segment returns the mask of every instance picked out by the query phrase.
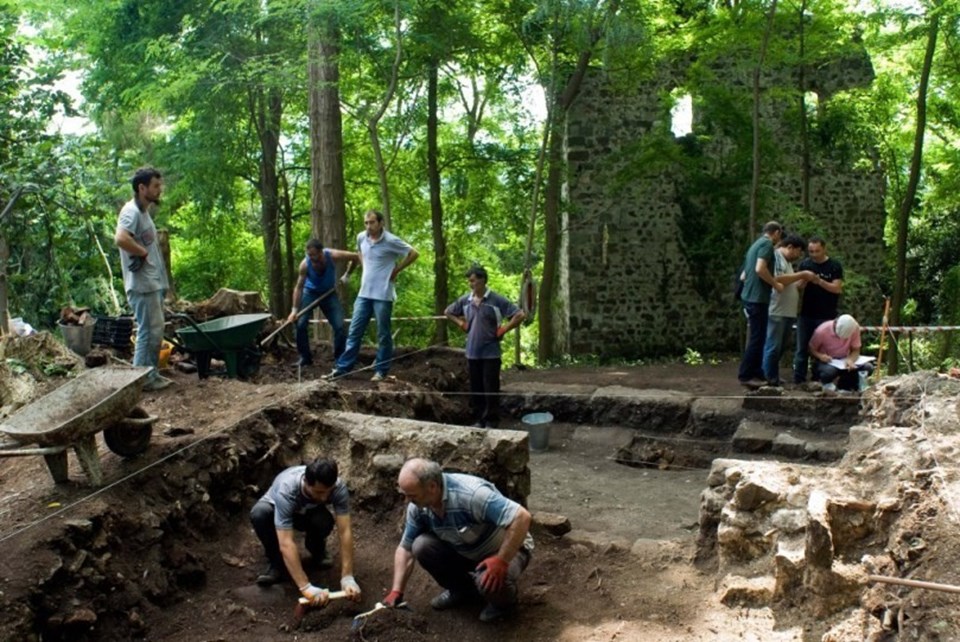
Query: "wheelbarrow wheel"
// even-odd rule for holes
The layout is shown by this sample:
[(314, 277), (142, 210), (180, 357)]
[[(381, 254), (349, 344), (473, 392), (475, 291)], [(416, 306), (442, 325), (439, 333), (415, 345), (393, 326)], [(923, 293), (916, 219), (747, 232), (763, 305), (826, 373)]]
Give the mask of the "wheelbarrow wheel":
[(157, 418), (150, 416), (148, 412), (140, 407), (135, 407), (127, 417), (104, 429), (103, 434), (106, 445), (112, 452), (123, 457), (131, 457), (144, 453), (148, 447), (152, 436), (152, 427)]

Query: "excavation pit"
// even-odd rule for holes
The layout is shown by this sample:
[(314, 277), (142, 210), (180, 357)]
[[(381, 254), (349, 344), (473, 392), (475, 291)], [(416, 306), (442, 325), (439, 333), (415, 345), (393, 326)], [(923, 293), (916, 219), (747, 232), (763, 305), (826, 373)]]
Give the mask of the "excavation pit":
[[(732, 563), (725, 557), (694, 564), (704, 546), (705, 520), (700, 497), (708, 486), (717, 502), (724, 486), (709, 478), (713, 458), (732, 455), (733, 437), (762, 410), (733, 410), (733, 392), (706, 396), (703, 391), (631, 394), (629, 384), (602, 394), (566, 395), (552, 383), (553, 393), (507, 373), (504, 427), (520, 429), (523, 409), (548, 408), (555, 415), (549, 451), (529, 454), (524, 431), (476, 431), (455, 424), (467, 423), (465, 399), (458, 387), (462, 357), (456, 353), (424, 359), (416, 376), (373, 385), (360, 375), (337, 384), (292, 381), (288, 371), (266, 365), (258, 383), (178, 376), (175, 388), (146, 398), (147, 409), (160, 415), (153, 446), (144, 457), (127, 462), (101, 449), (107, 486), (94, 496), (78, 471), (68, 485), (51, 485), (40, 461), (23, 460), (3, 470), (4, 560), (1, 639), (56, 639), (285, 640), (308, 639), (447, 640), (453, 631), (461, 640), (713, 640), (711, 630), (770, 639), (803, 639), (802, 627), (830, 628), (830, 617), (819, 620), (802, 609), (731, 609), (721, 602), (735, 593), (714, 591), (718, 564)], [(352, 616), (371, 607), (390, 587), (393, 551), (399, 539), (402, 505), (395, 489), (395, 475), (405, 456), (430, 455), (452, 468), (485, 475), (514, 497), (525, 499), (536, 517), (534, 558), (521, 583), (521, 609), (511, 620), (490, 626), (478, 622), (478, 606), (434, 613), (428, 601), (440, 590), (421, 569), (416, 569), (406, 592), (413, 612), (389, 612), (370, 619), (360, 632), (351, 630)], [(322, 453), (337, 457), (352, 491), (356, 574), (365, 594), (362, 605), (340, 602), (308, 614), (297, 630), (292, 627), (297, 588), (284, 585), (263, 589), (253, 583), (265, 560), (247, 519), (248, 509), (279, 470)], [(305, 560), (313, 582), (336, 588), (340, 577), (336, 532), (328, 540), (335, 555), (333, 571)], [(801, 450), (796, 469), (813, 478), (831, 466)], [(640, 446), (671, 443), (674, 455), (653, 462)], [(761, 463), (786, 457), (761, 449), (741, 456)], [(692, 453), (686, 442), (701, 444), (703, 454)], [(424, 380), (444, 387), (442, 398)], [(846, 503), (838, 515), (859, 505)]]

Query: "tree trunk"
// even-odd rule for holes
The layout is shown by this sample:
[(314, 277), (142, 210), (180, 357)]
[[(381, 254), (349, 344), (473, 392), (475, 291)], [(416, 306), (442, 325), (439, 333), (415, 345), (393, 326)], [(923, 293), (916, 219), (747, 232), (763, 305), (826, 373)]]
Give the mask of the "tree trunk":
[[(920, 177), (926, 120), (926, 98), (939, 29), (939, 11), (937, 6), (931, 12), (927, 46), (917, 93), (917, 115), (913, 151), (908, 182), (899, 209), (897, 221), (896, 255), (896, 269), (889, 323), (894, 327), (900, 324), (901, 310), (906, 300), (906, 257), (910, 215), (913, 209)], [(888, 356), (888, 373), (893, 375), (898, 373), (898, 352), (896, 343), (892, 343)]]
[(165, 301), (174, 303), (177, 299), (175, 284), (172, 275), (171, 252), (170, 246), (169, 231), (165, 229), (157, 230), (157, 240), (164, 263), (168, 284), (168, 288), (165, 295)]
[[(283, 231), (283, 249), (285, 282), (289, 284), (295, 283), (297, 276), (296, 270), (299, 264), (297, 259), (299, 252), (294, 239), (292, 227), (293, 207), (289, 189), (289, 183), (284, 169), (281, 169), (280, 175), (281, 191), (282, 195), (280, 211)], [(285, 163), (281, 163), (281, 167), (285, 168)]]
[(313, 236), (321, 240), (325, 247), (353, 250), (346, 247), (345, 187), (342, 151), (342, 117), (340, 109), (339, 84), (340, 33), (330, 20), (316, 27), (310, 48), (309, 63), (309, 121), (311, 145), (311, 224)]
[(9, 296), (7, 272), (7, 267), (9, 263), (10, 253), (9, 247), (5, 233), (0, 233), (0, 336), (8, 335), (9, 327), (8, 321), (9, 317)]
[(391, 211), (387, 171), (379, 139), (378, 130), (379, 123), (390, 104), (396, 91), (403, 52), (402, 45), (402, 25), (399, 2), (394, 3), (394, 25), (396, 41), (396, 47), (395, 56), (387, 89), (376, 112), (366, 122), (375, 159), (381, 194), (381, 207), (384, 220), (384, 225), (387, 229), (391, 229)]
[(800, 61), (799, 70), (799, 115), (801, 154), (801, 207), (804, 213), (810, 213), (810, 180), (811, 176), (810, 143), (808, 136), (808, 122), (805, 99), (806, 87), (805, 71), (806, 67), (805, 52), (805, 22), (804, 18), (807, 8), (807, 0), (803, 0), (800, 5), (799, 12), (799, 57)]
[(759, 203), (759, 194), (761, 167), (760, 140), (761, 135), (760, 126), (760, 86), (761, 72), (773, 27), (777, 4), (777, 0), (772, 0), (767, 17), (767, 24), (763, 36), (757, 64), (753, 72), (753, 96), (752, 117), (753, 135), (752, 158), (753, 162), (752, 173), (752, 181), (749, 199), (749, 229), (752, 234), (758, 227), (757, 214)]
[[(436, 60), (431, 60), (428, 64), (427, 164), (433, 239), (434, 258), (434, 309), (436, 315), (442, 316), (449, 298), (447, 257), (440, 184), (441, 186), (438, 158), (438, 69)], [(447, 342), (447, 323), (442, 319), (437, 321), (434, 336), (434, 343), (441, 344)]]
[(546, 184), (544, 194), (544, 256), (539, 298), (540, 306), (539, 327), (538, 362), (544, 362), (556, 357), (557, 342), (555, 334), (554, 305), (557, 277), (559, 269), (560, 243), (560, 205), (563, 161), (562, 156), (562, 138), (559, 126), (555, 126), (550, 134)]
[(268, 276), (268, 289), (269, 307), (272, 314), (279, 318), (285, 316), (287, 295), (284, 283), (279, 230), (279, 183), (277, 173), (277, 163), (282, 107), (281, 91), (275, 87), (265, 91), (257, 89), (252, 99), (253, 116), (256, 123), (261, 150), (260, 173), (258, 185), (261, 201), (261, 223)]
[[(606, 20), (598, 20), (591, 29), (589, 44), (580, 53), (576, 64), (561, 93), (548, 92), (548, 114), (541, 150), (541, 161), (547, 149), (547, 184), (544, 194), (545, 244), (544, 264), (539, 296), (540, 310), (538, 317), (539, 340), (538, 347), (538, 359), (542, 361), (554, 358), (556, 351), (555, 325), (553, 321), (551, 308), (554, 300), (558, 269), (560, 234), (560, 206), (561, 186), (564, 161), (562, 157), (562, 140), (559, 126), (579, 92), (594, 50), (603, 33), (603, 25), (619, 11), (619, 0), (613, 0), (606, 5)], [(533, 219), (528, 236), (526, 268), (530, 269), (529, 260), (532, 244), (533, 230)], [(541, 178), (542, 165), (538, 165), (534, 188), (535, 194)], [(555, 78), (559, 71), (555, 67), (552, 72)], [(535, 195), (533, 208), (535, 214), (537, 204)]]

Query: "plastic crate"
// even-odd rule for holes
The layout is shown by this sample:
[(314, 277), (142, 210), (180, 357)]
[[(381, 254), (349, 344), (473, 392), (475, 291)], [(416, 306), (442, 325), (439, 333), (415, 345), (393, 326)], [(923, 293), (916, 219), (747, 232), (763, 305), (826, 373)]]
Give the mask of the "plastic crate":
[(130, 347), (132, 334), (134, 325), (134, 318), (131, 316), (121, 316), (119, 317), (97, 317), (94, 329), (92, 342), (97, 345), (104, 345), (116, 348), (126, 349)]

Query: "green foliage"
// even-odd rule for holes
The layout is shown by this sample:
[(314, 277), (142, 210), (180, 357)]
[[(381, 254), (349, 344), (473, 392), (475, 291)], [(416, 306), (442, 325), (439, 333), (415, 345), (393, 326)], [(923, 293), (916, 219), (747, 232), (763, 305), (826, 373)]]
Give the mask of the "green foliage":
[[(678, 200), (680, 241), (702, 298), (720, 297), (711, 275), (731, 273), (753, 231), (745, 231), (752, 159), (749, 78), (756, 64), (769, 4), (758, 2), (621, 3), (616, 15), (607, 13), (610, 4), (566, 0), (392, 3), (369, 0), (196, 0), (124, 2), (117, 0), (0, 1), (0, 207), (19, 197), (0, 229), (12, 248), (7, 270), (12, 312), (40, 326), (51, 324), (60, 305), (71, 302), (112, 312), (119, 268), (112, 240), (118, 206), (130, 196), (126, 180), (133, 168), (147, 162), (162, 167), (168, 188), (157, 221), (171, 230), (174, 275), (181, 297), (206, 298), (221, 286), (267, 292), (261, 221), (263, 150), (259, 137), (264, 106), (272, 97), (282, 102), (277, 170), (293, 252), (280, 260), (298, 260), (310, 231), (310, 169), (306, 82), (307, 26), (334, 29), (342, 35), (340, 58), (349, 249), (367, 208), (382, 206), (367, 121), (381, 105), (399, 44), (402, 48), (397, 90), (378, 125), (392, 206), (393, 231), (417, 247), (422, 259), (401, 276), (396, 311), (399, 316), (433, 315), (433, 224), (425, 177), (426, 66), (437, 63), (441, 69), (439, 141), (448, 283), (452, 298), (465, 290), (462, 272), (474, 260), (489, 268), (493, 288), (514, 299), (526, 262), (524, 253), (541, 131), (523, 102), (531, 78), (556, 91), (599, 29), (604, 36), (593, 60), (615, 87), (626, 88), (666, 68), (689, 68), (676, 85), (694, 97), (696, 132), (676, 141), (667, 129), (669, 100), (641, 144), (624, 144), (611, 191), (644, 180), (671, 181)], [(793, 65), (814, 69), (866, 45), (878, 76), (869, 88), (835, 93), (821, 86), (821, 103), (807, 105), (810, 144), (839, 161), (888, 173), (888, 211), (895, 213), (902, 198), (913, 140), (914, 96), (925, 16), (920, 5), (909, 10), (886, 5), (865, 17), (843, 2), (816, 0), (798, 6), (779, 5), (765, 68)], [(937, 53), (930, 95), (923, 176), (909, 232), (909, 319), (921, 323), (956, 318), (959, 300), (956, 269), (960, 262), (960, 110), (954, 45), (946, 41)], [(73, 112), (69, 99), (53, 83), (66, 65), (84, 68), (84, 91), (99, 131), (90, 137), (57, 136), (48, 127), (52, 114)], [(771, 190), (761, 194), (761, 211), (773, 211), (800, 234), (823, 233), (822, 223), (790, 204), (791, 197)], [(848, 266), (844, 301), (881, 312), (879, 289)], [(432, 338), (433, 321), (398, 323), (400, 343), (426, 344)], [(785, 170), (767, 132), (761, 132), (763, 171)], [(765, 89), (786, 105), (799, 105), (800, 87), (785, 83)], [(17, 31), (24, 6), (41, 34), (31, 39)], [(536, 323), (521, 332), (525, 360), (534, 351)], [(535, 273), (545, 249), (539, 220), (532, 250)], [(932, 361), (953, 358), (950, 344), (929, 349)], [(717, 82), (732, 68), (744, 79), (739, 87)], [(944, 9), (945, 30), (955, 34), (956, 13)], [(394, 33), (394, 6), (401, 10), (401, 35)], [(28, 44), (47, 53), (30, 61)], [(790, 112), (799, 135), (800, 109)], [(504, 362), (514, 359), (511, 339)], [(802, 30), (806, 49), (796, 46)]]
[(171, 222), (185, 230), (172, 245), (171, 263), (179, 297), (189, 300), (207, 299), (222, 287), (246, 291), (266, 292), (263, 243), (253, 226), (244, 224), (242, 220), (221, 211), (206, 213), (193, 206), (187, 206), (180, 209)]
[(701, 353), (696, 350), (688, 347), (685, 351), (683, 358), (683, 362), (688, 365), (698, 366), (705, 363)]

